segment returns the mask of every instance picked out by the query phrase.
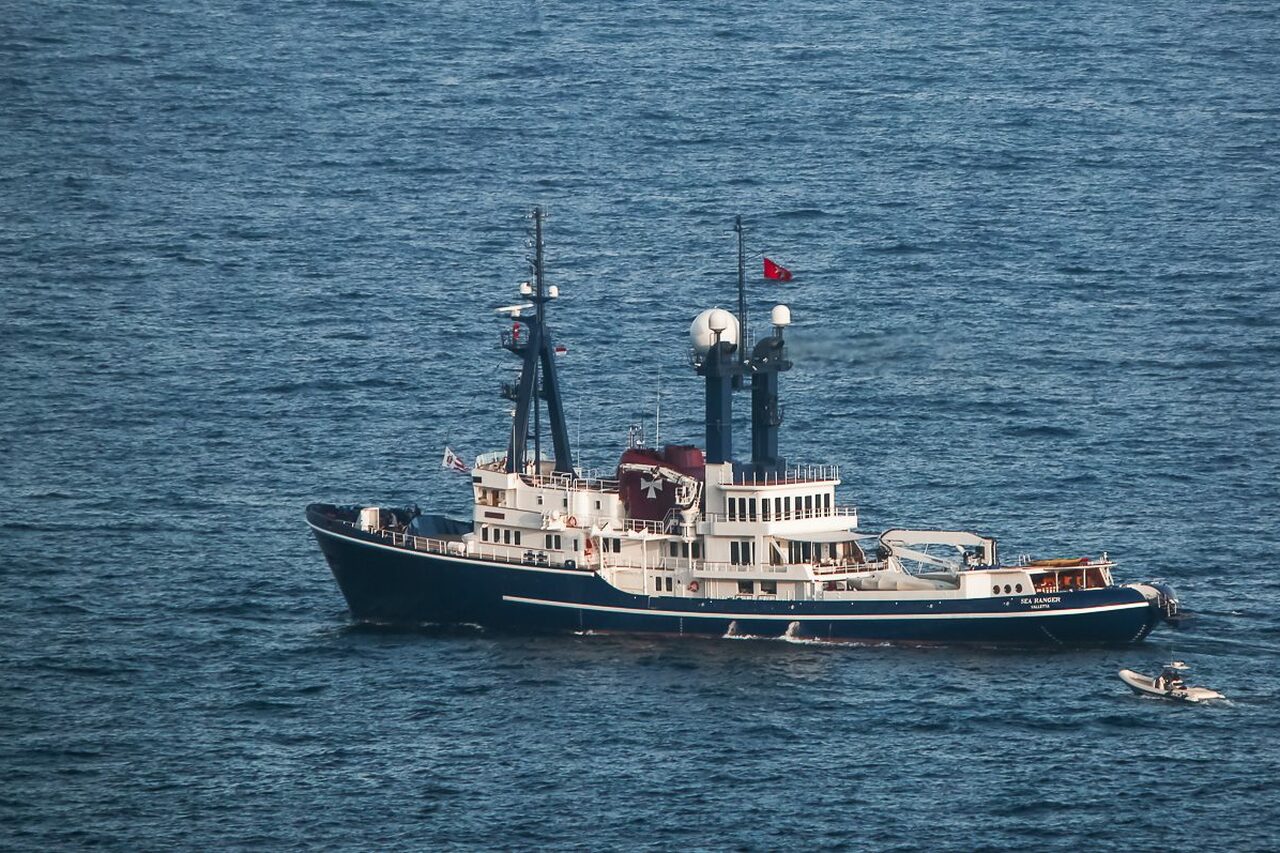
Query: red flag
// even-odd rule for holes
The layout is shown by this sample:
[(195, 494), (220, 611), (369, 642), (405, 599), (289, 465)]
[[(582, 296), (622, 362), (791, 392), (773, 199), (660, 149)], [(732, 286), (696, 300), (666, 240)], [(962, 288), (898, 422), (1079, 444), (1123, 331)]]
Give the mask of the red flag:
[(763, 258), (764, 272), (764, 277), (767, 279), (786, 282), (792, 280), (792, 274), (790, 270), (776, 263), (767, 257)]

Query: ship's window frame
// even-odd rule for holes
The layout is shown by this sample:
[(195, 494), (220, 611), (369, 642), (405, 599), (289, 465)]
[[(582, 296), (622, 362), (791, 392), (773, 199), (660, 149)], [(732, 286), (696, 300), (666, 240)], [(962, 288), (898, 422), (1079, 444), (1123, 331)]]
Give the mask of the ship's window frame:
[(701, 540), (695, 540), (692, 544), (692, 558), (696, 560), (702, 559), (702, 555)]
[(621, 549), (621, 542), (620, 538), (613, 538), (614, 553), (620, 553)]
[(737, 540), (730, 541), (730, 563), (734, 565), (740, 564), (740, 546)]
[(668, 552), (670, 557), (674, 558), (678, 558), (679, 554), (679, 543), (673, 540), (669, 544)]
[(748, 500), (748, 520), (752, 522), (756, 521), (757, 517), (757, 499), (753, 497)]
[(774, 517), (778, 519), (783, 519), (783, 505), (782, 496), (774, 497)]
[(489, 529), (487, 525), (481, 525), (481, 535), (483, 543), (489, 541)]
[(761, 499), (761, 520), (766, 522), (770, 520), (770, 515), (771, 501), (768, 497)]
[(738, 580), (738, 595), (754, 595), (754, 581), (748, 581)]
[(673, 578), (670, 576), (666, 576), (666, 592), (673, 592)]
[(777, 581), (760, 581), (760, 594), (777, 596)]
[(784, 498), (785, 502), (785, 517), (788, 519), (792, 518), (792, 496), (788, 495)]
[(503, 543), (509, 545), (511, 544), (511, 530), (508, 528), (503, 528)]
[(543, 494), (536, 494), (536, 503), (538, 506), (542, 506), (544, 501), (543, 500)]
[(823, 507), (824, 515), (830, 515), (832, 510), (832, 497), (831, 493), (824, 493), (822, 497), (823, 499)]
[(662, 578), (657, 575), (654, 576), (655, 586), (655, 592), (662, 592)]
[(601, 501), (596, 499), (595, 504), (595, 509), (600, 511), (601, 507)]
[(521, 530), (515, 530), (513, 534), (514, 544), (518, 546), (521, 545)]

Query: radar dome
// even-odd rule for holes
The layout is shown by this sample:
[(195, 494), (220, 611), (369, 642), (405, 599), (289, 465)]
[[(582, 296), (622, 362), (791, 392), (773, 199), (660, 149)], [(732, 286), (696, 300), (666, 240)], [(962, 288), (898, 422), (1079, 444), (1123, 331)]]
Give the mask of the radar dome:
[(721, 341), (736, 345), (739, 339), (738, 321), (731, 313), (721, 308), (713, 308), (701, 312), (694, 320), (690, 329), (690, 335), (693, 347), (700, 356), (706, 354), (715, 343), (717, 330)]
[(784, 327), (790, 325), (791, 321), (791, 313), (789, 307), (780, 303), (774, 307), (771, 312), (771, 323), (776, 327)]

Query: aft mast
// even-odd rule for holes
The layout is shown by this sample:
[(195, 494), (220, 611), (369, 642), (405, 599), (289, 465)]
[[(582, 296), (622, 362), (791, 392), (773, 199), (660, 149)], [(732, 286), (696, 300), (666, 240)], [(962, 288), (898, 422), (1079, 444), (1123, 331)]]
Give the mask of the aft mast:
[[(507, 472), (540, 474), (540, 455), (541, 435), (539, 396), (546, 400), (554, 453), (554, 473), (573, 475), (572, 457), (556, 368), (554, 346), (546, 324), (546, 304), (558, 296), (558, 288), (546, 285), (545, 276), (543, 228), (544, 214), (539, 205), (533, 209), (534, 235), (534, 255), (530, 260), (534, 281), (522, 284), (522, 294), (532, 305), (532, 313), (516, 316), (517, 330), (503, 339), (505, 347), (522, 359), (522, 367), (516, 395), (516, 403), (511, 440), (507, 456)], [(535, 437), (535, 468), (529, 472), (527, 454), (531, 416)], [(528, 330), (524, 336), (519, 334), (519, 325)]]

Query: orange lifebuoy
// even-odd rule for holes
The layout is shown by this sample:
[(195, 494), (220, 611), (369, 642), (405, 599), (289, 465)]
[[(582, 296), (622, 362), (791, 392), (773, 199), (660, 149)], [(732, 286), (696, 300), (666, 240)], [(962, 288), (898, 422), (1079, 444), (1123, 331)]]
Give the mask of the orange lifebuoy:
[(578, 526), (576, 517), (572, 515), (569, 515), (566, 520), (565, 523), (567, 527), (573, 528)]
[(690, 592), (697, 592), (700, 588), (699, 582), (695, 580), (690, 582), (687, 587)]

